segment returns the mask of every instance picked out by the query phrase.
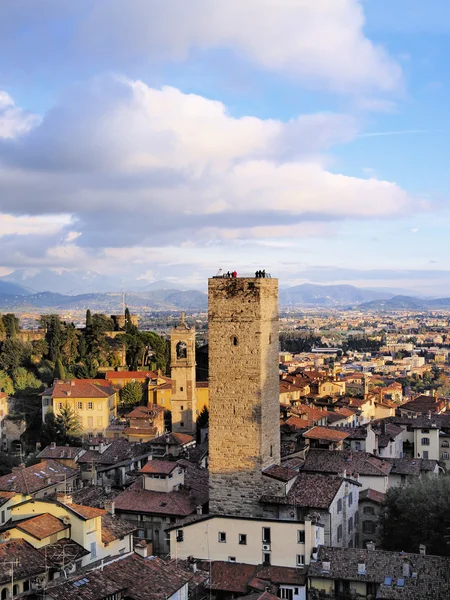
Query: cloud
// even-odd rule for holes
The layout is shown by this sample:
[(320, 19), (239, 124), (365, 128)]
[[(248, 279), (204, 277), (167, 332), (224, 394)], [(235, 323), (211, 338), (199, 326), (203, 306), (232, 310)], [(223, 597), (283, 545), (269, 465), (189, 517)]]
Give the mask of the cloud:
[[(365, 20), (361, 0), (234, 0), (215, 2), (208, 0), (190, 0), (188, 7), (180, 4), (179, 0), (98, 0), (48, 0), (44, 6), (24, 5), (16, 0), (3, 0), (0, 6), (0, 42), (11, 63), (19, 69), (31, 70), (33, 65), (46, 65), (45, 74), (56, 64), (62, 71), (70, 62), (86, 72), (121, 68), (125, 71), (143, 63), (185, 62), (193, 55), (207, 57), (209, 52), (225, 50), (259, 69), (275, 72), (309, 86), (352, 95), (367, 91), (391, 92), (401, 87), (402, 73), (399, 64), (379, 45), (368, 39), (364, 32)], [(64, 31), (64, 41), (57, 35), (56, 31)], [(13, 67), (8, 63), (4, 66), (9, 70)]]
[(25, 134), (33, 128), (40, 121), (38, 116), (27, 112), (15, 106), (13, 101), (9, 94), (4, 91), (0, 90), (0, 139), (11, 139)]
[(344, 143), (357, 136), (358, 124), (346, 114), (303, 115), (286, 122), (249, 116), (238, 118), (230, 117), (225, 104), (170, 87), (152, 89), (142, 82), (104, 76), (71, 88), (28, 134), (12, 140), (0, 140), (0, 211), (17, 215), (72, 214), (73, 218), (65, 229), (71, 240), (84, 247), (116, 247), (204, 241), (212, 231), (221, 231), (221, 238), (281, 236), (288, 231), (301, 231), (300, 223), (328, 223), (345, 219), (369, 219), (375, 217), (390, 217), (421, 209), (422, 205), (394, 183), (375, 179), (360, 179), (328, 171), (322, 151), (338, 143)]

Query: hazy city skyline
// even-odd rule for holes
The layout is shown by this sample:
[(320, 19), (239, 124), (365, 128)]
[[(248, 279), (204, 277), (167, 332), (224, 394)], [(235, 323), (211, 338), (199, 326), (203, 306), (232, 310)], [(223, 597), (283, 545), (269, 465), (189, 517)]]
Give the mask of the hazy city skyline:
[(82, 268), (105, 274), (151, 281), (165, 279), (196, 286), (221, 267), (251, 272), (262, 267), (274, 272), (283, 283), (347, 283), (363, 287), (397, 288), (433, 296), (450, 294), (450, 270), (446, 259), (448, 222), (447, 139), (449, 80), (446, 69), (450, 12), (443, 0), (432, 2), (432, 8), (417, 0), (335, 0), (262, 2), (253, 0), (212, 4), (204, 0), (192, 0), (189, 14), (177, 10), (177, 2), (74, 1), (37, 3), (3, 0), (0, 13), (0, 276), (19, 268)]

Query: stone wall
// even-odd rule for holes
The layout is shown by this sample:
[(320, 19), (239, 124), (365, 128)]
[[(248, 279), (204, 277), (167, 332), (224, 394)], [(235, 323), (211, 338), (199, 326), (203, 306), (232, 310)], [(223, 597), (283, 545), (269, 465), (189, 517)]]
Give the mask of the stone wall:
[(262, 470), (273, 464), (280, 464), (278, 356), (278, 281), (274, 279), (238, 278), (234, 279), (214, 278), (209, 280), (209, 379), (210, 411), (209, 430), (210, 512), (259, 516), (263, 513), (258, 501), (262, 494), (276, 493), (276, 485), (262, 475)]

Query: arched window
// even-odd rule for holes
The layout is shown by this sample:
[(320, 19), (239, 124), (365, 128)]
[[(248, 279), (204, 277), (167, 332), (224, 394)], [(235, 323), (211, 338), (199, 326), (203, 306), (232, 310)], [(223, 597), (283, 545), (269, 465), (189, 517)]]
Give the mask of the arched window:
[(183, 359), (187, 357), (187, 347), (185, 342), (180, 341), (176, 346), (176, 349), (177, 359)]
[(445, 447), (448, 448), (449, 446), (449, 442), (447, 440), (443, 440), (441, 444), (441, 447)]
[(18, 593), (19, 595), (19, 585), (17, 584), (16, 583), (13, 587), (13, 596), (17, 595)]
[(1, 600), (7, 600), (9, 597), (9, 593), (8, 588), (4, 588), (1, 593)]
[(238, 338), (235, 336), (233, 336), (232, 339), (232, 344), (235, 346), (239, 345), (238, 344)]

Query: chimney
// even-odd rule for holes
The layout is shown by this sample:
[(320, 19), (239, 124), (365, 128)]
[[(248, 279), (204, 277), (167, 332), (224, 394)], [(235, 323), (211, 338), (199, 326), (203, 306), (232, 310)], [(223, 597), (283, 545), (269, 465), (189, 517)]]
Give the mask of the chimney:
[(419, 548), (419, 552), (421, 555), (425, 555), (426, 553), (426, 546), (424, 544), (420, 544)]
[(199, 515), (201, 515), (203, 512), (202, 505), (197, 505), (196, 509), (196, 513)]
[(147, 544), (145, 540), (141, 540), (135, 544), (134, 549), (135, 553), (139, 555), (141, 557), (145, 559), (148, 555), (148, 548)]
[(51, 442), (50, 447), (53, 451), (56, 447), (56, 442)]
[(115, 502), (112, 500), (105, 500), (104, 503), (104, 507), (107, 512), (112, 515), (115, 515)]
[(372, 551), (376, 550), (375, 549), (375, 543), (372, 541), (368, 541), (366, 544), (366, 546), (367, 550)]
[(410, 566), (409, 562), (405, 561), (404, 560), (402, 568), (403, 576), (403, 577), (408, 578), (410, 577)]
[(197, 571), (197, 561), (193, 556), (189, 556), (188, 558), (189, 566), (190, 570), (194, 573), (198, 572)]
[(63, 504), (72, 504), (72, 497), (71, 495), (66, 493), (67, 492), (57, 492), (56, 498), (57, 496), (57, 501)]

